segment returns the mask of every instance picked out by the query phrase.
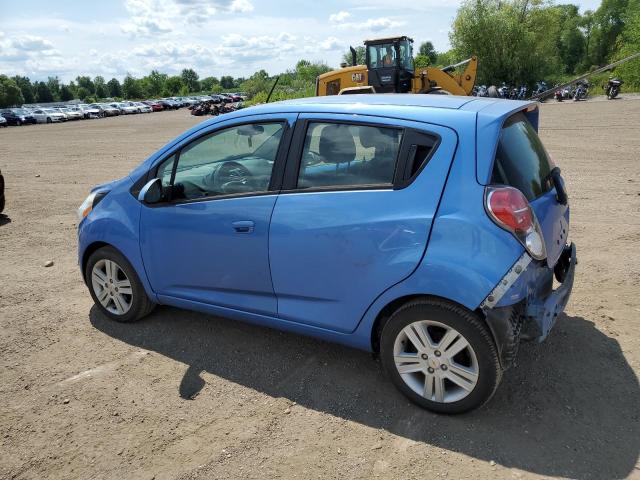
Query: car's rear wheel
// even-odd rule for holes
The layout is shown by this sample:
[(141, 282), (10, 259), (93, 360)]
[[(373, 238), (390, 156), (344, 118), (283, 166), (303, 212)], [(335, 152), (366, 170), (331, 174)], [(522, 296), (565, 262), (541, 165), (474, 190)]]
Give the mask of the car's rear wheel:
[(148, 297), (134, 269), (124, 256), (115, 249), (108, 246), (99, 249), (92, 253), (88, 260), (85, 271), (85, 277), (92, 297), (95, 303), (105, 315), (114, 320), (121, 322), (133, 322), (149, 314), (155, 306)]
[(406, 304), (395, 312), (383, 328), (380, 344), (381, 362), (394, 383), (410, 400), (427, 409), (441, 413), (461, 413), (481, 406), (492, 397), (501, 379), (502, 373), (495, 344), (484, 322), (474, 313), (457, 305), (439, 300), (423, 299)]

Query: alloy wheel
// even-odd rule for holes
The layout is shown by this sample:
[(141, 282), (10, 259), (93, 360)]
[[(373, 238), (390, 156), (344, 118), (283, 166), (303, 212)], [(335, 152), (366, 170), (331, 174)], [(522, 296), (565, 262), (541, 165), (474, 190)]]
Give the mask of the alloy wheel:
[(122, 268), (112, 260), (102, 259), (95, 264), (92, 270), (91, 280), (93, 289), (97, 299), (104, 308), (115, 315), (123, 315), (127, 313), (131, 307), (133, 300), (133, 293), (131, 283)]
[(469, 395), (478, 383), (479, 369), (476, 353), (466, 338), (456, 330), (442, 323), (430, 320), (421, 320), (408, 325), (399, 332), (394, 343), (394, 362), (397, 370), (405, 384), (415, 392), (431, 402), (448, 403), (460, 401)]

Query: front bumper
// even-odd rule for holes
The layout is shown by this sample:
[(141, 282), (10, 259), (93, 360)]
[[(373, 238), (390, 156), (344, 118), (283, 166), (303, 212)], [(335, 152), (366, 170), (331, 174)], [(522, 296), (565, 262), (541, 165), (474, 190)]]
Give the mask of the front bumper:
[[(544, 341), (555, 324), (558, 315), (562, 313), (571, 295), (577, 262), (576, 248), (573, 243), (565, 247), (553, 270), (537, 262), (523, 262), (522, 258), (516, 263), (481, 306), (487, 322), (496, 343), (503, 368), (508, 368), (515, 358), (518, 343), (522, 340)], [(553, 275), (560, 284), (554, 291), (553, 287)], [(520, 299), (514, 303), (506, 305), (510, 298)], [(502, 298), (496, 298), (496, 291)], [(529, 266), (522, 269), (524, 263)]]

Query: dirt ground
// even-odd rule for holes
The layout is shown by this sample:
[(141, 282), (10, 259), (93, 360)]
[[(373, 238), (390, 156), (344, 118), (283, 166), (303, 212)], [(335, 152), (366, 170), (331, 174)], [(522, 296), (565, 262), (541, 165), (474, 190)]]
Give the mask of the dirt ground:
[(93, 306), (76, 264), (76, 209), (92, 185), (125, 175), (151, 152), (199, 120), (184, 111), (58, 124), (0, 129), (0, 167), (7, 182), (7, 213), (0, 223), (0, 478), (40, 479), (297, 478), (513, 478), (558, 477), (608, 479), (640, 476), (640, 323), (640, 98), (624, 95), (618, 100), (542, 105), (541, 136), (566, 177), (572, 209), (571, 237), (578, 246), (579, 262), (572, 300), (546, 344), (523, 344), (516, 366), (508, 371), (494, 399), (484, 408), (460, 417), (437, 416), (409, 404), (384, 377), (379, 364), (369, 354), (310, 339), (173, 308), (160, 308), (138, 324), (122, 325), (107, 321)]

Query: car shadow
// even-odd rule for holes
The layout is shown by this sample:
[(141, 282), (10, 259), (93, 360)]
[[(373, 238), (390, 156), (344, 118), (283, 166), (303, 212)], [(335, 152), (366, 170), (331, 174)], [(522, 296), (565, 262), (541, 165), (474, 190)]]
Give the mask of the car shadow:
[(537, 474), (577, 478), (624, 478), (634, 470), (640, 448), (640, 389), (636, 375), (626, 361), (618, 342), (596, 329), (593, 323), (580, 317), (561, 316), (551, 337), (543, 344), (522, 344), (517, 364), (507, 372), (494, 398), (484, 407), (468, 414), (456, 416), (436, 415), (410, 404), (385, 377), (379, 363), (367, 353), (304, 337), (192, 312), (160, 307), (146, 319), (134, 324), (120, 324), (109, 320), (94, 306), (90, 313), (90, 321), (99, 330), (110, 336), (135, 346), (154, 351), (189, 366), (175, 394), (193, 400), (206, 384), (199, 373), (207, 372), (274, 397), (285, 397), (304, 407), (324, 412), (413, 440)]
[(0, 214), (0, 227), (7, 224), (11, 223), (11, 218), (4, 214)]

